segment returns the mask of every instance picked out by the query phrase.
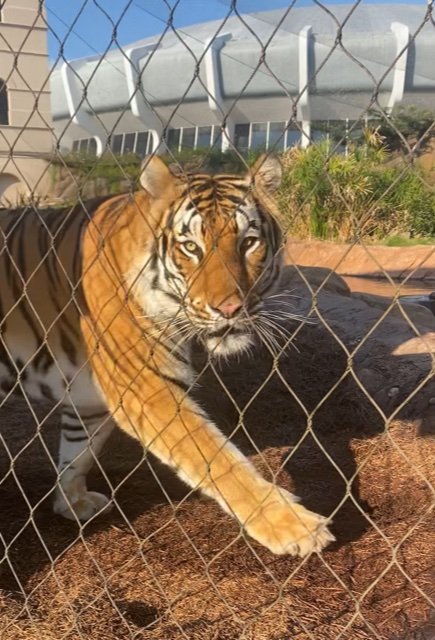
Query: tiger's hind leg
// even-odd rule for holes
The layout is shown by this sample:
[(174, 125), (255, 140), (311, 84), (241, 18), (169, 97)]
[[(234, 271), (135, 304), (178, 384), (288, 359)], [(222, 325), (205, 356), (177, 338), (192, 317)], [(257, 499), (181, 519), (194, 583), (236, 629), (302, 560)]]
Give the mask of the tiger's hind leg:
[(55, 492), (54, 507), (54, 512), (69, 519), (74, 520), (86, 521), (109, 505), (109, 498), (99, 493), (87, 490), (86, 476), (95, 461), (105, 442), (113, 428), (114, 424), (107, 409), (102, 407), (84, 410), (80, 410), (69, 406), (63, 409), (61, 420), (61, 433), (58, 468), (59, 474), (58, 485)]

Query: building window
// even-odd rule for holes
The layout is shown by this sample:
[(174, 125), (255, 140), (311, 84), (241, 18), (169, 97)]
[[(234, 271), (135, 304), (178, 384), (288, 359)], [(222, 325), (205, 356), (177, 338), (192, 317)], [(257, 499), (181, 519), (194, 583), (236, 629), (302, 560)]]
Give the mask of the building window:
[(79, 141), (79, 145), (78, 150), (80, 153), (87, 153), (89, 139), (83, 139)]
[(211, 146), (212, 136), (212, 126), (203, 126), (199, 127), (198, 126), (197, 135), (196, 148), (199, 149), (208, 148)]
[(147, 153), (149, 137), (149, 133), (146, 131), (137, 132), (135, 151), (139, 156), (143, 158)]
[(286, 135), (286, 139), (285, 148), (287, 149), (300, 144), (301, 140), (301, 133), (299, 129), (288, 128)]
[(72, 146), (72, 152), (77, 153), (96, 155), (97, 146), (94, 138), (87, 138), (85, 139), (74, 140)]
[(179, 151), (181, 129), (168, 129), (166, 137), (166, 141), (168, 149), (175, 151)]
[(7, 89), (6, 84), (4, 80), (0, 79), (0, 125), (9, 125), (9, 111)]
[(113, 136), (111, 143), (111, 148), (113, 153), (117, 155), (121, 155), (122, 154), (123, 142), (123, 134), (117, 134)]
[(284, 121), (280, 122), (274, 122), (243, 124), (237, 124), (235, 128), (235, 145), (238, 150), (243, 153), (251, 149), (260, 150), (269, 150), (279, 152), (295, 145), (300, 144), (301, 136), (299, 129), (294, 128), (294, 124), (288, 129), (289, 124)]
[(259, 150), (267, 148), (267, 123), (256, 123), (251, 125), (251, 133), (250, 148)]
[(320, 142), (324, 140), (329, 140), (329, 136), (327, 123), (321, 122), (317, 122), (313, 121), (311, 124), (310, 138), (310, 142), (315, 143)]
[(183, 128), (182, 131), (181, 144), (181, 148), (186, 149), (195, 149), (195, 140), (196, 130), (194, 126), (189, 128)]
[[(132, 132), (114, 135), (111, 141), (111, 147), (113, 154), (120, 155), (131, 153), (137, 153), (140, 157), (144, 157), (147, 152), (149, 137), (149, 132), (145, 131), (139, 132)], [(72, 152), (87, 153), (95, 156), (97, 151), (97, 146), (95, 138), (74, 140), (72, 144)]]
[(249, 147), (249, 140), (250, 124), (236, 124), (235, 127), (235, 140), (234, 138), (235, 147), (240, 151), (248, 151)]
[(212, 139), (211, 146), (216, 150), (221, 150), (222, 146), (222, 132), (220, 127), (218, 126), (213, 126), (212, 129)]
[(124, 141), (122, 153), (124, 154), (133, 153), (135, 148), (135, 143), (136, 133), (126, 133), (124, 136)]
[(283, 120), (283, 122), (269, 122), (268, 148), (272, 151), (282, 151), (285, 146), (285, 130), (286, 124)]
[(87, 151), (89, 154), (95, 156), (97, 152), (97, 144), (95, 138), (90, 138), (89, 141)]

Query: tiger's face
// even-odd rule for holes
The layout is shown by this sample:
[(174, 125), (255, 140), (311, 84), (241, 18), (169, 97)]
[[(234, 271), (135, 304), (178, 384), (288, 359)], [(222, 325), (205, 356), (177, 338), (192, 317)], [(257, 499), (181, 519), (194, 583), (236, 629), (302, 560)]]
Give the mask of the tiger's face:
[[(246, 349), (251, 345), (257, 321), (262, 309), (265, 295), (278, 276), (281, 233), (272, 211), (271, 191), (280, 183), (281, 166), (275, 158), (261, 159), (249, 176), (219, 175), (214, 176), (202, 175), (191, 176), (187, 182), (178, 182), (174, 191), (174, 197), (161, 221), (148, 281), (153, 282), (154, 293), (151, 312), (155, 314), (159, 307), (159, 317), (173, 317), (175, 331), (200, 338), (212, 354), (224, 356)], [(153, 186), (142, 176), (143, 185), (149, 193)]]

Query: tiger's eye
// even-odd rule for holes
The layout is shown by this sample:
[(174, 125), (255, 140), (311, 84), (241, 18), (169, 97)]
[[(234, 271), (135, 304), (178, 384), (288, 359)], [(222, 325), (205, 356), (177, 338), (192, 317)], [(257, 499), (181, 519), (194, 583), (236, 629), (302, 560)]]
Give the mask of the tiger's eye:
[(191, 241), (187, 241), (183, 243), (183, 247), (190, 253), (195, 253), (197, 252), (199, 248), (198, 246), (195, 242)]
[(252, 237), (246, 237), (242, 242), (242, 243), (241, 247), (243, 251), (246, 251), (257, 243), (259, 239), (255, 236), (250, 236)]

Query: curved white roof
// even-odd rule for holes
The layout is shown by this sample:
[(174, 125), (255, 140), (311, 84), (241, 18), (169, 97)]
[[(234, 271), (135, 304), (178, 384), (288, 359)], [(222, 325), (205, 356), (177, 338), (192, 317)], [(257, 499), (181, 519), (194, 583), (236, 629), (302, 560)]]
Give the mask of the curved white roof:
[[(75, 73), (69, 75), (76, 95), (86, 94), (84, 108), (89, 113), (115, 112), (129, 107), (131, 96), (125, 72), (126, 52), (147, 45), (157, 45), (153, 51), (144, 53), (136, 63), (141, 74), (143, 97), (153, 107), (208, 101), (209, 94), (204, 57), (205, 44), (218, 35), (226, 34), (226, 38), (216, 55), (216, 75), (221, 98), (228, 103), (240, 98), (296, 98), (306, 83), (303, 74), (308, 78), (313, 118), (353, 117), (351, 111), (367, 105), (368, 96), (377, 95), (387, 105), (392, 92), (409, 102), (422, 103), (435, 89), (435, 26), (426, 17), (427, 6), (423, 5), (392, 4), (342, 5), (317, 6), (271, 11), (232, 17), (225, 22), (219, 20), (195, 25), (132, 43), (121, 50), (110, 50), (101, 60), (97, 55), (68, 62)], [(51, 80), (53, 120), (68, 118), (70, 114), (61, 69), (55, 69)], [(397, 63), (397, 55), (402, 52), (404, 43), (409, 45)], [(363, 97), (360, 104), (355, 96), (360, 93)], [(312, 27), (303, 36), (303, 27)], [(316, 96), (322, 99), (322, 103), (316, 104)]]

